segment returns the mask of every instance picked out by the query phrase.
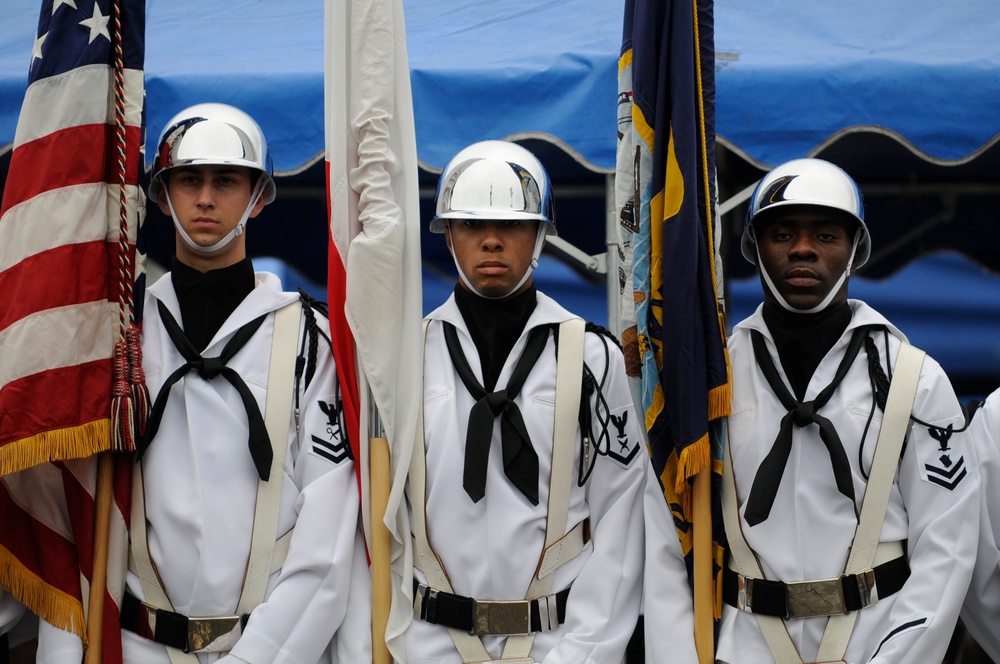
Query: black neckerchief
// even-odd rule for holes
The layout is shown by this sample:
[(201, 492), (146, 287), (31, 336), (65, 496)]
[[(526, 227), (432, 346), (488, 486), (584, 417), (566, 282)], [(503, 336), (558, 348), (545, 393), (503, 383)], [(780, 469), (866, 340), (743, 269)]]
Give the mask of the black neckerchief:
[(534, 505), (538, 505), (538, 456), (533, 447), (516, 399), (524, 383), (547, 344), (550, 331), (549, 326), (537, 326), (530, 331), (525, 347), (514, 367), (506, 387), (499, 391), (487, 392), (478, 382), (462, 350), (455, 326), (444, 321), (444, 335), (449, 355), (462, 382), (476, 401), (470, 412), (466, 438), (465, 461), (463, 476), (463, 487), (475, 503), (484, 498), (490, 450), (495, 420), (501, 418), (501, 437), (504, 472), (513, 485)]
[(804, 402), (793, 397), (781, 379), (770, 355), (763, 334), (757, 329), (750, 330), (755, 359), (761, 372), (772, 391), (787, 412), (781, 419), (777, 436), (770, 450), (759, 466), (744, 509), (744, 518), (751, 527), (767, 519), (776, 496), (792, 447), (793, 427), (818, 426), (821, 440), (828, 451), (838, 490), (855, 504), (855, 495), (848, 456), (833, 422), (819, 412), (830, 400), (853, 365), (867, 336), (868, 327), (862, 326), (855, 329), (832, 381), (818, 393), (812, 401)]
[(137, 447), (137, 459), (141, 457), (156, 435), (173, 385), (193, 370), (207, 382), (219, 376), (227, 380), (238, 393), (247, 412), (249, 433), (248, 444), (251, 455), (262, 481), (268, 481), (273, 455), (271, 444), (263, 417), (252, 393), (238, 372), (227, 366), (229, 361), (246, 345), (261, 326), (269, 314), (265, 313), (243, 326), (228, 340), (219, 356), (206, 358), (199, 354), (162, 301), (157, 301), (158, 311), (165, 330), (179, 353), (187, 361), (165, 379), (153, 404), (147, 425)]
[(537, 291), (532, 284), (524, 292), (505, 300), (494, 300), (483, 298), (458, 285), (455, 290), (455, 300), (477, 349), (482, 366), (483, 386), (486, 390), (492, 392), (509, 353), (520, 336), (537, 303)]
[(793, 313), (765, 301), (762, 312), (765, 323), (772, 336), (780, 362), (796, 398), (802, 400), (811, 377), (821, 361), (845, 331), (852, 317), (852, 310), (846, 302), (839, 306), (811, 314)]
[(206, 272), (201, 272), (183, 263), (174, 256), (171, 271), (171, 279), (179, 304), (181, 316), (181, 325), (187, 338), (199, 352), (205, 349), (226, 320), (253, 289), (255, 285), (255, 278), (251, 259), (248, 257), (230, 266)]

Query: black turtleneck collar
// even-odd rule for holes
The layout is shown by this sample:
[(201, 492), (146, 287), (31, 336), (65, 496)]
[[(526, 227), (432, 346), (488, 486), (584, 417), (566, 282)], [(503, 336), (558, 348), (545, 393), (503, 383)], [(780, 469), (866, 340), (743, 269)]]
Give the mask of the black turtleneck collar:
[(536, 305), (537, 300), (535, 287), (531, 284), (524, 292), (504, 300), (486, 299), (467, 290), (459, 285), (455, 287), (455, 300), (479, 353), (483, 374), (483, 386), (489, 392), (493, 391), (502, 368), (511, 350), (524, 329), (525, 325)]
[(178, 299), (181, 313), (181, 325), (185, 334), (199, 352), (205, 349), (225, 321), (252, 290), (255, 286), (255, 277), (251, 260), (249, 256), (232, 265), (203, 273), (183, 263), (174, 257), (171, 269), (172, 284)]
[(777, 348), (779, 359), (797, 399), (802, 400), (810, 379), (821, 361), (845, 331), (852, 317), (852, 311), (848, 303), (811, 314), (790, 312), (765, 300), (763, 308), (763, 317)]

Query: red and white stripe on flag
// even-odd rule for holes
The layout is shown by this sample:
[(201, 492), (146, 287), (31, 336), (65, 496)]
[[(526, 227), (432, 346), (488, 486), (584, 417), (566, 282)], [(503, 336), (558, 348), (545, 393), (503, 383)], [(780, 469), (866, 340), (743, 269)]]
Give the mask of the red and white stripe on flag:
[[(91, 570), (95, 461), (91, 456), (111, 447), (112, 350), (119, 331), (118, 260), (120, 192), (118, 182), (115, 120), (113, 35), (121, 35), (124, 88), (126, 198), (129, 203), (129, 249), (134, 253), (142, 196), (137, 184), (141, 159), (145, 6), (143, 0), (118, 0), (118, 18), (107, 0), (42, 1), (39, 24), (30, 58), (28, 85), (19, 119), (0, 214), (0, 372), (0, 511), (4, 525), (0, 532), (0, 583), (51, 623), (83, 634), (82, 616)], [(112, 545), (124, 546), (128, 472), (122, 472), (112, 519)], [(125, 574), (114, 548), (107, 577), (109, 588), (119, 588)], [(142, 274), (133, 274), (135, 298), (142, 301)], [(115, 645), (105, 637), (105, 661), (115, 661)], [(120, 600), (120, 588), (104, 602)], [(114, 613), (104, 622), (114, 627)], [(45, 462), (78, 459), (44, 466)]]
[[(392, 482), (385, 522), (394, 541), (394, 563), (403, 560), (397, 553), (410, 539), (403, 501), (404, 481), (417, 422), (422, 376), (420, 219), (416, 145), (402, 0), (325, 0), (325, 133), (331, 245), (328, 276), (331, 334), (340, 341), (336, 356), (344, 398), (354, 388), (355, 413), (375, 409), (390, 445)], [(359, 469), (366, 534), (370, 534), (370, 498), (368, 494), (368, 437), (381, 434), (370, 431), (367, 415), (348, 430)], [(388, 632), (391, 647), (398, 642), (400, 623), (391, 621)], [(405, 610), (404, 603), (393, 598), (393, 612)], [(406, 584), (394, 578), (394, 592)]]
[[(0, 541), (0, 576), (10, 591), (26, 605), (54, 625), (83, 637), (86, 632), (85, 613), (89, 596), (94, 544), (94, 500), (98, 465), (89, 457), (45, 464), (0, 478), (0, 521), (4, 526)], [(122, 663), (120, 629), (117, 617), (127, 565), (127, 535), (132, 465), (124, 456), (117, 465), (109, 534), (107, 573), (108, 591), (104, 594), (103, 663)]]

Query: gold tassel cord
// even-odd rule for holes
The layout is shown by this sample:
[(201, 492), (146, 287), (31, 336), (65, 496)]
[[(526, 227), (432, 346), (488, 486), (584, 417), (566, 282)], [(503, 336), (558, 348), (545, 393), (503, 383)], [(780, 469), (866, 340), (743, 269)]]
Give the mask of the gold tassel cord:
[[(114, 46), (114, 103), (115, 147), (119, 197), (118, 287), (119, 309), (119, 331), (114, 350), (113, 365), (114, 373), (111, 410), (112, 424), (112, 449), (117, 452), (133, 452), (144, 429), (149, 410), (149, 399), (141, 368), (141, 352), (134, 308), (134, 247), (129, 246), (129, 200), (126, 174), (127, 154), (124, 65), (121, 35), (121, 5), (116, 2), (113, 6), (115, 19)], [(133, 208), (133, 216), (138, 216), (137, 203)]]

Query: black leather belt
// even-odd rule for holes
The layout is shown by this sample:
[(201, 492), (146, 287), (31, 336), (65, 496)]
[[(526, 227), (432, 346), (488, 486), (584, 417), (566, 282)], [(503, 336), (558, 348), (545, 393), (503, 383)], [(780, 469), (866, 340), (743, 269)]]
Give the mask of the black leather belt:
[(885, 598), (900, 590), (910, 575), (910, 570), (905, 557), (901, 556), (865, 572), (823, 580), (784, 583), (780, 581), (743, 577), (727, 567), (723, 573), (723, 600), (728, 604), (749, 613), (780, 617), (785, 619), (840, 614), (855, 611), (870, 605), (873, 591), (877, 591), (877, 598)]
[(126, 590), (122, 604), (120, 618), (121, 627), (155, 642), (187, 652), (208, 652), (229, 650), (246, 625), (249, 615), (193, 618), (165, 609), (158, 609), (140, 601)]
[(555, 594), (532, 600), (498, 601), (486, 601), (435, 590), (414, 580), (414, 616), (430, 623), (462, 630), (474, 635), (510, 635), (554, 630), (565, 621), (566, 604), (570, 587)]

